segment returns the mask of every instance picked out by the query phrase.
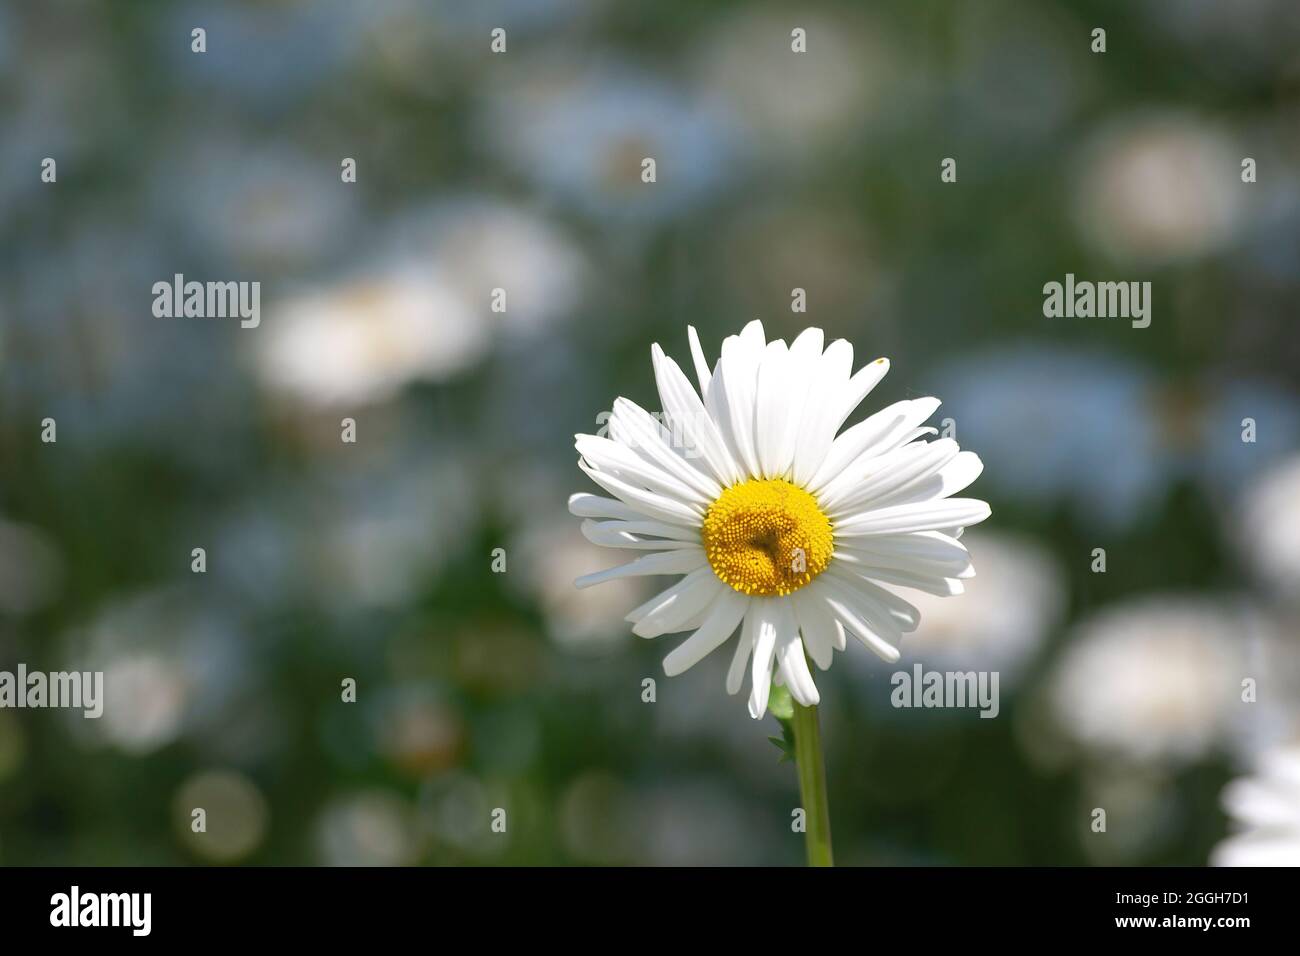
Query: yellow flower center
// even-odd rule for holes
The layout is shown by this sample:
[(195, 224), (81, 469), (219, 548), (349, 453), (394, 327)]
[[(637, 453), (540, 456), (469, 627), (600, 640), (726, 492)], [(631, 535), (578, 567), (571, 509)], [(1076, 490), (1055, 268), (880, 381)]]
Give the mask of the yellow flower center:
[(701, 535), (710, 565), (719, 578), (737, 591), (750, 595), (771, 596), (788, 594), (806, 585), (828, 566), (833, 552), (832, 524), (810, 493), (783, 479), (752, 479), (725, 489), (705, 513)]

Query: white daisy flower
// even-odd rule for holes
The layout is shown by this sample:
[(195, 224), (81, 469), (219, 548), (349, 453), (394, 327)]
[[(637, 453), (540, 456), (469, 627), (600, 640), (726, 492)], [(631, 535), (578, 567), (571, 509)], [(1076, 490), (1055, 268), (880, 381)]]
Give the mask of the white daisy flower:
[(693, 327), (688, 330), (700, 392), (656, 343), (651, 352), (664, 415), (661, 421), (626, 398), (615, 400), (608, 436), (577, 435), (580, 468), (614, 497), (574, 494), (568, 503), (590, 541), (608, 547), (648, 552), (629, 563), (577, 579), (580, 588), (633, 575), (683, 575), (682, 580), (626, 615), (640, 637), (693, 631), (663, 662), (668, 676), (681, 674), (741, 630), (726, 682), (729, 693), (738, 693), (752, 657), (749, 712), (756, 719), (765, 713), (773, 677), (807, 708), (820, 701), (804, 652), (824, 671), (850, 633), (885, 660), (898, 660), (901, 635), (918, 627), (919, 612), (887, 585), (946, 595), (959, 593), (973, 571), (967, 550), (956, 540), (964, 527), (985, 520), (991, 511), (984, 501), (948, 497), (969, 485), (983, 469), (979, 458), (950, 439), (918, 441), (936, 430), (922, 426), (940, 404), (934, 397), (901, 401), (836, 434), (890, 367), (883, 357), (852, 374), (852, 346), (840, 339), (825, 347), (821, 329), (808, 328), (789, 346), (782, 340), (767, 342), (760, 321), (724, 341), (718, 363), (710, 370)]
[(1066, 649), (1047, 685), (1059, 730), (1087, 750), (1142, 766), (1176, 766), (1192, 763), (1233, 744), (1242, 712), (1241, 679), (1245, 675), (1246, 637), (1259, 627), (1247, 609), (1205, 598), (1158, 594), (1111, 606), (1084, 620), (1068, 637)]
[(1269, 753), (1262, 762), (1257, 775), (1234, 780), (1224, 789), (1223, 806), (1241, 831), (1219, 843), (1211, 855), (1210, 864), (1218, 866), (1300, 866), (1300, 745), (1293, 744)]
[(1300, 591), (1300, 455), (1294, 455), (1256, 481), (1247, 489), (1239, 506), (1233, 528), (1239, 549), (1258, 577), (1284, 601), (1296, 601)]

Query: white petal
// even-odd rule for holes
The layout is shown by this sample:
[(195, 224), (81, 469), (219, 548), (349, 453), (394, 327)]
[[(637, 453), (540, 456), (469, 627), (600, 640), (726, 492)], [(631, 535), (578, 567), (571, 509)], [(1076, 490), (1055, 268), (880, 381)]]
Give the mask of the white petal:
[(568, 498), (568, 506), (570, 513), (578, 517), (622, 519), (622, 520), (644, 520), (645, 515), (624, 503), (615, 499), (607, 498), (589, 493), (575, 493)]
[[(784, 370), (785, 385), (780, 396), (766, 396), (768, 404), (766, 409), (760, 381), (759, 423), (761, 435), (766, 423), (774, 430), (767, 436), (770, 477), (792, 477), (796, 453), (808, 403), (816, 385), (818, 368), (822, 357), (823, 332), (816, 328), (807, 328), (797, 337), (787, 352)], [(774, 397), (779, 401), (775, 410), (770, 404)]]
[(691, 547), (645, 555), (625, 564), (581, 577), (575, 581), (575, 585), (581, 589), (614, 579), (631, 576), (686, 574), (706, 565), (707, 561), (703, 549)]
[(753, 600), (753, 607), (758, 619), (751, 670), (751, 692), (749, 700), (749, 711), (752, 718), (760, 719), (766, 711), (770, 691), (777, 636), (777, 620), (773, 603), (769, 598)]
[(823, 509), (833, 519), (879, 506), (882, 500), (886, 500), (936, 474), (960, 452), (957, 443), (949, 438), (933, 442), (918, 442), (903, 446), (892, 452), (869, 461), (864, 471), (855, 474), (853, 469), (846, 469), (819, 494), (818, 499)]
[(695, 504), (703, 511), (716, 499), (691, 487), (631, 448), (611, 439), (589, 435), (576, 435), (575, 448), (586, 461), (604, 473), (614, 475), (632, 484), (676, 501)]
[(687, 329), (690, 348), (699, 386), (699, 392), (702, 397), (707, 397), (711, 378), (710, 368), (703, 352), (696, 329), (689, 325)]
[(747, 609), (739, 639), (727, 674), (726, 685), (727, 692), (732, 695), (738, 693), (742, 686), (747, 662), (756, 640), (760, 616), (755, 607), (756, 602), (751, 601)]
[(955, 569), (962, 567), (969, 563), (970, 557), (966, 547), (953, 537), (938, 531), (928, 531), (916, 533), (878, 536), (854, 540), (837, 546), (837, 550), (842, 546), (864, 555), (911, 558)]
[(846, 482), (856, 482), (874, 459), (890, 452), (907, 442), (919, 423), (930, 417), (939, 406), (940, 400), (931, 397), (899, 402), (873, 415), (848, 430), (836, 439), (826, 460), (816, 474), (810, 487), (815, 491), (829, 490)]
[(852, 570), (864, 579), (909, 588), (942, 597), (949, 597), (959, 595), (965, 591), (961, 581), (954, 577), (885, 568), (861, 567), (854, 566)]
[(627, 504), (642, 512), (642, 517), (649, 517), (687, 527), (698, 527), (702, 525), (703, 509), (699, 506), (677, 501), (651, 491), (636, 487), (621, 479), (592, 467), (581, 459), (578, 466), (594, 481)]
[(891, 506), (863, 512), (841, 520), (834, 525), (835, 539), (890, 534), (895, 534), (946, 529), (955, 526), (965, 527), (985, 520), (991, 512), (987, 503), (976, 499), (952, 498)]
[(580, 526), (582, 534), (594, 544), (604, 547), (649, 551), (701, 546), (698, 534), (693, 540), (641, 538), (627, 532), (608, 527), (611, 525), (630, 525), (630, 522), (597, 523), (591, 519), (585, 519)]
[(724, 586), (705, 618), (703, 625), (681, 644), (668, 654), (663, 663), (665, 673), (670, 677), (681, 674), (723, 644), (732, 634), (744, 615), (750, 598)]
[(771, 479), (786, 476), (793, 456), (798, 427), (809, 384), (807, 378), (796, 373), (789, 350), (783, 341), (778, 340), (768, 344), (758, 375), (756, 398), (756, 420), (755, 431), (757, 451), (762, 477)]
[(788, 600), (780, 603), (781, 613), (781, 633), (777, 654), (779, 665), (787, 686), (795, 700), (804, 706), (816, 706), (819, 702), (819, 695), (806, 661), (804, 646), (800, 636), (792, 605)]
[(627, 399), (620, 398), (615, 401), (609, 424), (611, 437), (632, 447), (638, 454), (689, 486), (711, 503), (721, 492), (722, 488), (717, 480), (697, 467), (686, 455), (699, 455), (694, 449), (679, 447), (685, 444), (685, 435), (673, 436), (646, 411)]
[(839, 419), (836, 428), (843, 424), (853, 413), (864, 399), (886, 375), (890, 366), (889, 360), (882, 357), (866, 365), (853, 375), (841, 395), (842, 403), (838, 413)]
[(631, 611), (624, 617), (626, 621), (636, 624), (678, 605), (686, 592), (702, 588), (707, 591), (712, 583), (709, 579), (717, 580), (710, 567), (702, 567), (691, 572), (674, 584)]
[(823, 600), (814, 593), (810, 594), (808, 588), (801, 588), (790, 595), (794, 608), (797, 621), (808, 653), (820, 669), (826, 670), (831, 666), (835, 639), (834, 620)]
[(700, 530), (642, 518), (635, 520), (610, 520), (595, 522), (595, 526), (602, 531), (623, 532), (634, 535), (655, 537), (700, 544), (701, 537)]
[(749, 350), (756, 355), (760, 355), (765, 345), (765, 333), (761, 320), (752, 320), (743, 327), (739, 337)]
[(983, 463), (974, 452), (964, 451), (945, 464), (939, 472), (915, 481), (876, 501), (877, 506), (900, 504), (947, 497), (962, 491), (977, 479), (983, 470)]
[(820, 580), (822, 593), (831, 611), (842, 625), (878, 656), (891, 663), (899, 659), (900, 654), (895, 644), (901, 640), (901, 634), (886, 617), (872, 611), (868, 602), (863, 601), (860, 595), (853, 595), (848, 588), (828, 580)]
[(782, 339), (768, 342), (758, 367), (755, 389), (755, 451), (759, 467), (759, 476), (765, 478), (775, 477), (774, 467), (778, 454), (777, 445), (782, 442), (789, 410), (789, 385), (787, 381), (788, 347)]
[[(689, 447), (698, 453), (720, 484), (728, 486), (740, 480), (741, 472), (727, 447), (716, 424), (676, 363), (656, 344), (652, 348), (652, 357), (658, 390), (665, 415), (674, 434), (682, 434)], [(710, 395), (717, 390), (710, 385)]]
[(756, 414), (755, 408), (758, 371), (764, 348), (760, 343), (755, 343), (753, 337), (731, 336), (724, 340), (717, 372), (711, 385), (708, 400), (708, 409), (725, 441), (734, 461), (743, 469), (744, 477), (754, 477), (760, 473), (755, 442)]
[(839, 587), (864, 614), (885, 617), (888, 622), (886, 626), (899, 629), (903, 633), (914, 631), (920, 623), (920, 612), (916, 607), (894, 592), (860, 577), (833, 563), (823, 575), (828, 586)]
[(634, 624), (633, 633), (641, 637), (650, 638), (691, 629), (695, 620), (706, 612), (713, 602), (721, 597), (724, 590), (729, 590), (713, 573), (711, 568), (703, 567), (692, 572), (674, 587), (682, 586), (680, 590), (670, 594), (673, 589), (660, 594), (660, 602)]
[(847, 385), (852, 364), (853, 349), (850, 344), (843, 339), (832, 342), (816, 363), (811, 387), (807, 397), (798, 436), (793, 464), (794, 482), (805, 488), (825, 459), (843, 419), (836, 420), (835, 416), (843, 403), (843, 393)]
[[(903, 547), (872, 547), (881, 540), (895, 541), (900, 538), (921, 537), (919, 535), (847, 539), (836, 546), (834, 558), (859, 573), (872, 578), (874, 569), (887, 569), (939, 577), (963, 578), (974, 577), (975, 570), (965, 549), (953, 539), (947, 538), (953, 544), (946, 553), (936, 549), (937, 557), (925, 554), (911, 553)], [(865, 547), (853, 547), (859, 543)], [(935, 532), (927, 532), (923, 534), (938, 534)]]

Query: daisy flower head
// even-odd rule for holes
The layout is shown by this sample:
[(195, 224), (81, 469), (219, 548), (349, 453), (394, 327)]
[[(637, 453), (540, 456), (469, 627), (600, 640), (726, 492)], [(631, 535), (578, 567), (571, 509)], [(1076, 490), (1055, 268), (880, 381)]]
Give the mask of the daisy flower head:
[(908, 588), (938, 595), (956, 595), (975, 570), (959, 537), (963, 529), (990, 516), (985, 501), (950, 497), (968, 486), (983, 470), (978, 457), (924, 425), (940, 404), (932, 397), (899, 401), (839, 431), (890, 367), (882, 357), (853, 372), (853, 348), (846, 340), (825, 344), (822, 329), (808, 328), (791, 343), (766, 340), (760, 321), (725, 339), (719, 360), (710, 368), (693, 327), (688, 332), (699, 391), (656, 343), (651, 353), (663, 415), (655, 416), (623, 397), (614, 401), (606, 435), (577, 435), (580, 468), (610, 495), (573, 494), (568, 506), (593, 544), (644, 553), (621, 565), (577, 579), (578, 588), (635, 575), (682, 575), (681, 580), (626, 615), (639, 637), (691, 632), (663, 661), (669, 677), (682, 673), (740, 632), (725, 684), (730, 694), (741, 690), (747, 665), (751, 675), (750, 715), (764, 715), (773, 680), (807, 708), (820, 702), (807, 659), (825, 671), (851, 635), (888, 662), (898, 660), (901, 635), (918, 627), (919, 612), (893, 589)]
[(1211, 866), (1300, 866), (1300, 743), (1293, 741), (1265, 754), (1256, 774), (1231, 781), (1223, 792), (1222, 801), (1233, 825), (1234, 833), (1216, 846), (1210, 858)]

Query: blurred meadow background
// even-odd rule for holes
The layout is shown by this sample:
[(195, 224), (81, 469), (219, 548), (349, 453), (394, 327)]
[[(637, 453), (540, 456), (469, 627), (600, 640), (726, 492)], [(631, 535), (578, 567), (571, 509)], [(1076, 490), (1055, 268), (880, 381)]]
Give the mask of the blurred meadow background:
[[(635, 578), (578, 593), (571, 580), (610, 563), (565, 511), (568, 493), (595, 489), (575, 467), (574, 432), (594, 432), (618, 394), (656, 409), (650, 342), (684, 360), (690, 323), (709, 353), (753, 317), (787, 341), (810, 324), (853, 343), (857, 365), (886, 354), (894, 368), (867, 406), (930, 393), (987, 468), (971, 493), (992, 503), (993, 519), (966, 535), (979, 573), (961, 598), (917, 601), (924, 618), (894, 668), (854, 644), (820, 682), (837, 862), (852, 864), (1204, 864), (1233, 827), (1221, 793), (1300, 733), (1300, 269), (1300, 8), (1291, 0), (1018, 0), (792, 4), (693, 0), (274, 0), (86, 2), (0, 2), (0, 669), (104, 670), (108, 702), (99, 721), (71, 711), (0, 710), (0, 864), (800, 864), (796, 774), (723, 685), (726, 653), (672, 680), (659, 665), (667, 645), (634, 638), (622, 616), (662, 582)], [(1001, 673), (1001, 714), (890, 708), (890, 673), (914, 665)], [(1152, 321), (1044, 318), (1042, 286), (1069, 274), (1088, 280), (1152, 281)], [(261, 324), (152, 316), (152, 284), (186, 279), (261, 281)], [(194, 806), (207, 808), (208, 833), (190, 832)], [(40, 182), (42, 158), (57, 159), (57, 184)], [(207, 53), (191, 53), (191, 28), (207, 30)], [(939, 181), (944, 157), (957, 159), (957, 183)], [(1107, 29), (1107, 52), (1090, 52), (1092, 28)], [(657, 678), (657, 702), (641, 702), (642, 678)], [(506, 834), (488, 828), (495, 807), (508, 810)], [(340, 441), (342, 418), (356, 419), (357, 443)], [(640, 181), (644, 156), (656, 158), (657, 182)], [(357, 703), (339, 700), (344, 678), (357, 680)], [(793, 28), (807, 30), (807, 53), (791, 52)], [(56, 419), (57, 443), (41, 442), (42, 419)], [(1107, 833), (1091, 831), (1094, 807), (1107, 809)], [(207, 573), (191, 572), (193, 548), (206, 549)], [(356, 159), (357, 182), (340, 181), (343, 158)], [(1257, 182), (1242, 183), (1242, 158), (1257, 161)]]

